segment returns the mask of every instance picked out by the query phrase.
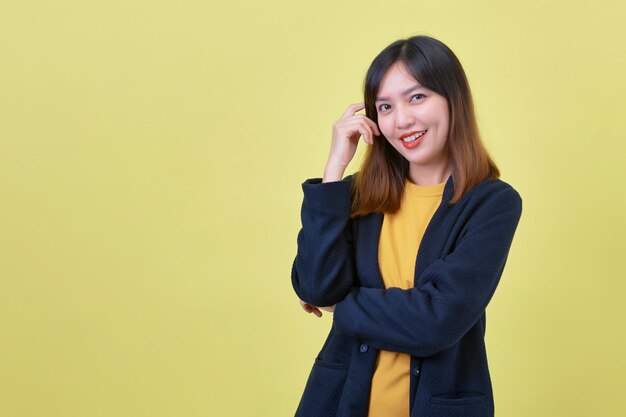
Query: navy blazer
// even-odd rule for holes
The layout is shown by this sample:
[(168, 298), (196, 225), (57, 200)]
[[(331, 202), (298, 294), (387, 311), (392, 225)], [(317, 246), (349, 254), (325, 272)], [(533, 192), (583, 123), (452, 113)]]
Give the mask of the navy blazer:
[(414, 287), (409, 289), (385, 288), (378, 264), (378, 245), (384, 214), (377, 213), (350, 219), (351, 175), (340, 181), (323, 183), (320, 178), (308, 179), (302, 185), (304, 196), (301, 212), (302, 227), (297, 236), (297, 252), (291, 272), (292, 286), (301, 300), (316, 306), (336, 305), (331, 329), (321, 350), (315, 359), (295, 415), (299, 417), (366, 417), (373, 374), (379, 349), (410, 354), (410, 417), (494, 417), (494, 402), (484, 340), (486, 325), (485, 310), (499, 282), (522, 211), (522, 199), (516, 190), (505, 181), (485, 179), (466, 193), (457, 204), (448, 204), (455, 187), (451, 176), (447, 179), (441, 202), (426, 229), (416, 257)]

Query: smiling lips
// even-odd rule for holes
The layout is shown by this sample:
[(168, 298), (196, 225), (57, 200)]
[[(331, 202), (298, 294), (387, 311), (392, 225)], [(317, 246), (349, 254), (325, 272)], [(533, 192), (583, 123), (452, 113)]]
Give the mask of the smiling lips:
[(405, 148), (410, 148), (408, 149), (414, 148), (420, 144), (427, 130), (419, 131), (409, 133), (401, 136), (400, 139)]

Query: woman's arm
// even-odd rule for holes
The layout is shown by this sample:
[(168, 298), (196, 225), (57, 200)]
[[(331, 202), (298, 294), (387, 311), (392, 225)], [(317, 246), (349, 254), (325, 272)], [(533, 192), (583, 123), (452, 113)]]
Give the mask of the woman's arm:
[(292, 269), (292, 283), (295, 291), (303, 302), (316, 306), (330, 306), (342, 299), (348, 292), (354, 280), (355, 270), (352, 243), (350, 214), (351, 210), (351, 176), (341, 179), (346, 168), (354, 156), (361, 136), (365, 142), (372, 145), (374, 136), (380, 136), (380, 132), (375, 122), (364, 115), (355, 113), (366, 106), (363, 102), (350, 105), (338, 120), (334, 123), (330, 151), (324, 174), (324, 179), (310, 179), (303, 183), (304, 199), (301, 212), (302, 226), (297, 238), (298, 250)]
[(355, 271), (350, 212), (350, 197), (351, 175), (340, 181), (322, 183), (319, 178), (306, 180), (302, 185), (304, 196), (301, 212), (302, 227), (298, 233), (297, 242), (298, 247), (291, 274), (293, 288), (301, 300), (314, 306), (329, 306), (335, 304), (346, 296), (354, 282)]
[(375, 348), (402, 352), (422, 357), (430, 356), (454, 344), (473, 326), (483, 313), (495, 290), (503, 271), (514, 234), (521, 216), (522, 199), (514, 188), (507, 188), (498, 192), (476, 212), (469, 222), (466, 235), (461, 238), (453, 252), (429, 265), (421, 274), (420, 286), (406, 290), (398, 288), (383, 289), (360, 287), (353, 288), (347, 296), (335, 306), (334, 325), (337, 332), (361, 338)]

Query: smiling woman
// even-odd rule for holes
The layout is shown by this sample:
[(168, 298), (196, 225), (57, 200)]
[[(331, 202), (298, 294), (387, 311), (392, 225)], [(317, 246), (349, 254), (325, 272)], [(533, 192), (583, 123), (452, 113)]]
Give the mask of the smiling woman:
[[(449, 116), (447, 101), (445, 97), (419, 84), (415, 84), (407, 89), (403, 95), (383, 98), (376, 97), (378, 120), (378, 125), (384, 136), (395, 150), (409, 162), (409, 168), (408, 177), (416, 184), (424, 185), (440, 183), (450, 175), (447, 138), (448, 134)], [(393, 96), (391, 92), (403, 90), (406, 86), (414, 84), (414, 78), (408, 71), (404, 63), (397, 61), (387, 71), (381, 80), (380, 89), (380, 94), (387, 96)], [(407, 150), (419, 147), (419, 149), (412, 151)], [(408, 93), (412, 95), (407, 99)]]
[[(314, 363), (295, 416), (389, 417), (446, 416), (482, 417), (494, 415), (494, 401), (484, 341), (486, 322), (485, 310), (501, 277), (522, 211), (522, 198), (512, 186), (499, 179), (499, 171), (479, 138), (469, 86), (460, 62), (448, 47), (432, 37), (417, 36), (393, 42), (374, 59), (365, 78), (364, 102), (352, 104), (334, 124), (331, 148), (323, 178), (310, 178), (303, 183), (302, 226), (297, 238), (298, 248), (291, 275), (292, 285), (305, 311), (321, 316), (322, 309), (333, 313), (333, 325)], [(360, 171), (342, 179), (348, 163), (352, 160), (361, 137), (368, 145)], [(366, 115), (355, 113), (365, 107)]]

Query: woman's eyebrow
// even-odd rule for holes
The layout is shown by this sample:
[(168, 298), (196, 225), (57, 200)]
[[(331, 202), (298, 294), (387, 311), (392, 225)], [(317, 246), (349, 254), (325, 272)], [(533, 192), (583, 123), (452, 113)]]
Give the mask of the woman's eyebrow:
[[(419, 87), (421, 87), (421, 84), (418, 83), (403, 92), (402, 95), (406, 95)], [(388, 100), (390, 99), (387, 97), (376, 97), (375, 102), (379, 101)]]

